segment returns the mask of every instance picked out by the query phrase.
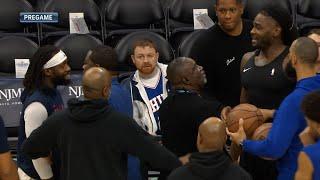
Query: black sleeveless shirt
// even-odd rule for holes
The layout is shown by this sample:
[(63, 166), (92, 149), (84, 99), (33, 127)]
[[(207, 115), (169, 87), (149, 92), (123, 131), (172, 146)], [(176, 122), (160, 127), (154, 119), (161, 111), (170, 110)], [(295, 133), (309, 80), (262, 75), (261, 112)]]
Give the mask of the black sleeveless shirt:
[(255, 58), (259, 53), (258, 49), (253, 56), (247, 62), (241, 72), (241, 81), (243, 86), (247, 92), (248, 102), (260, 108), (274, 109), (278, 108), (283, 99), (293, 90), (295, 86), (295, 82), (289, 80), (284, 71), (283, 66), (283, 62), (285, 58), (289, 52), (288, 46), (279, 56), (269, 63), (263, 66), (255, 66)]

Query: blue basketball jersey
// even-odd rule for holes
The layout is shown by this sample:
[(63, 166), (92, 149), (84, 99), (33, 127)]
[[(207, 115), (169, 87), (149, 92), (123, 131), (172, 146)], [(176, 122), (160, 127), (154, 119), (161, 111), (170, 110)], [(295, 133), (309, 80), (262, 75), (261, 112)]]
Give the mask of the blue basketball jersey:
[(164, 99), (163, 89), (162, 76), (160, 73), (160, 77), (158, 82), (156, 86), (156, 87), (153, 88), (144, 86), (146, 92), (148, 96), (149, 101), (149, 105), (151, 106), (155, 120), (157, 121), (158, 127), (159, 129), (159, 112), (160, 106)]

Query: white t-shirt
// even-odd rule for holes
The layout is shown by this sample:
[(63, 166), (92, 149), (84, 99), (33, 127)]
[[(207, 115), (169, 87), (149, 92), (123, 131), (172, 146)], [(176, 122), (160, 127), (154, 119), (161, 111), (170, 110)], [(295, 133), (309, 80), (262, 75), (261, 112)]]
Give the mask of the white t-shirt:
[[(43, 104), (42, 104), (38, 102), (34, 102), (27, 106), (24, 112), (25, 128), (26, 137), (28, 138), (32, 132), (32, 131), (36, 129), (47, 119), (48, 115), (47, 111)], [(48, 179), (52, 177), (53, 175), (50, 163), (48, 161), (46, 158), (40, 158), (32, 160), (34, 166), (37, 172), (41, 179)]]

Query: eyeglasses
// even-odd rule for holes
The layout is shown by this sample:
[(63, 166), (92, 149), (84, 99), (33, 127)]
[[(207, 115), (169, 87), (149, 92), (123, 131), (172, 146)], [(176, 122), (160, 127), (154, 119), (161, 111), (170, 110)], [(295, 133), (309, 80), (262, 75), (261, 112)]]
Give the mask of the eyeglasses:
[(220, 8), (216, 10), (218, 11), (217, 12), (223, 15), (225, 15), (229, 12), (228, 11), (232, 14), (233, 14), (237, 13), (238, 9), (236, 8), (230, 8), (228, 9), (224, 8)]

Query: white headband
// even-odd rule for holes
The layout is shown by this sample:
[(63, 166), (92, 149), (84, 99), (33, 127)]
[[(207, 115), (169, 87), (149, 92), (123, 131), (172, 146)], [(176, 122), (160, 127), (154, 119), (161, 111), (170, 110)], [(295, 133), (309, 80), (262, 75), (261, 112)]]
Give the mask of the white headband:
[(67, 57), (64, 52), (60, 50), (60, 51), (51, 58), (43, 67), (43, 69), (47, 69), (58, 65), (65, 61), (67, 58)]

